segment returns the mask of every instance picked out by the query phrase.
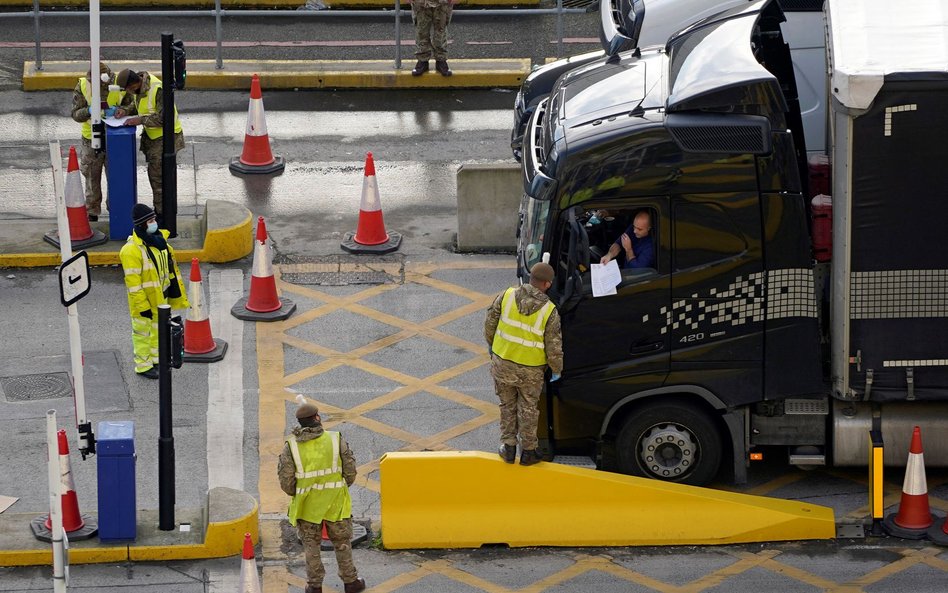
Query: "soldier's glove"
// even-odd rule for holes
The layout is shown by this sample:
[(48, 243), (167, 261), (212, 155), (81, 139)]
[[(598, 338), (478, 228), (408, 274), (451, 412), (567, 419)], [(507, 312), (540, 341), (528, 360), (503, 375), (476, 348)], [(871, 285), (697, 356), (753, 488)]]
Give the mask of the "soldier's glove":
[(557, 373), (553, 373), (550, 379), (550, 382), (554, 382), (559, 380), (561, 377), (561, 375)]
[(112, 117), (115, 115), (116, 109), (115, 107), (109, 107), (104, 112), (106, 117)]
[(141, 312), (140, 311), (140, 316), (145, 318), (152, 319), (153, 315), (151, 310), (146, 310)]

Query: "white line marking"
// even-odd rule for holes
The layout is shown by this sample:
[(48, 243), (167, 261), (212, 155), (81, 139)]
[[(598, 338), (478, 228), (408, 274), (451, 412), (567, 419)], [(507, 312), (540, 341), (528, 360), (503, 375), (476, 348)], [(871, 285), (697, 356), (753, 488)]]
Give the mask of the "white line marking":
[(210, 272), (210, 311), (209, 316), (213, 335), (228, 342), (228, 348), (225, 358), (221, 361), (209, 364), (208, 377), (207, 442), (208, 488), (223, 486), (239, 490), (244, 490), (243, 452), (244, 436), (244, 420), (242, 350), (243, 322), (230, 315), (230, 308), (243, 294), (243, 272), (239, 270), (215, 270)]

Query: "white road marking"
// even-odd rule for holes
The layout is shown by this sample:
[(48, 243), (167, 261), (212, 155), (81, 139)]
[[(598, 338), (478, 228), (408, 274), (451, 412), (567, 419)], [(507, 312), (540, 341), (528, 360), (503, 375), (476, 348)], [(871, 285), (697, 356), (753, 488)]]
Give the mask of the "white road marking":
[(210, 311), (209, 316), (213, 335), (228, 342), (229, 346), (224, 360), (209, 365), (208, 377), (207, 443), (208, 489), (223, 486), (239, 490), (244, 490), (244, 461), (243, 456), (244, 434), (243, 369), (242, 358), (243, 322), (230, 315), (230, 308), (243, 294), (243, 272), (239, 270), (215, 270), (210, 273)]

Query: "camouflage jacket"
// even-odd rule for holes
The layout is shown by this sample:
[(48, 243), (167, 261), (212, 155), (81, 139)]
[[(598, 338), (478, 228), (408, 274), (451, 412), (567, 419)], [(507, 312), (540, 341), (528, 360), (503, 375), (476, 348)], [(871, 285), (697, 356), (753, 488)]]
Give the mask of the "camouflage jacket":
[[(558, 311), (554, 309), (547, 321), (544, 333), (544, 342), (547, 365), (553, 373), (558, 374), (562, 372), (563, 364), (561, 325)], [(536, 312), (549, 301), (549, 297), (542, 291), (529, 284), (525, 284), (516, 289), (514, 299), (521, 314), (528, 315)], [(485, 338), (490, 348), (492, 344), (501, 313), (502, 303), (504, 292), (497, 296), (488, 310), (484, 326)], [(495, 365), (505, 366), (498, 357), (492, 356), (495, 361)], [(508, 361), (502, 361), (514, 367), (522, 366)]]
[[(141, 87), (137, 93), (126, 93), (120, 106), (127, 111), (127, 115), (138, 115), (138, 103), (148, 96), (151, 86), (150, 73), (146, 71), (141, 71), (136, 74), (142, 79), (142, 83)], [(157, 92), (155, 99), (155, 110), (151, 113), (143, 117), (141, 123), (144, 127), (159, 128), (163, 126), (163, 92)]]
[[(82, 123), (90, 119), (91, 115), (89, 109), (89, 104), (81, 90), (81, 83), (77, 82), (73, 92), (71, 114), (71, 118), (78, 123)], [(108, 84), (102, 84), (100, 88), (101, 96), (103, 101), (108, 95)]]
[[(293, 496), (296, 492), (296, 468), (288, 444), (285, 443), (278, 460), (278, 475), (281, 488), (286, 494)], [(355, 479), (357, 474), (355, 457), (345, 439), (340, 434), (340, 454), (342, 461), (342, 474), (347, 484), (351, 486)], [(295, 427), (292, 432), (298, 442), (305, 442), (322, 436), (325, 432), (321, 424), (314, 427)]]

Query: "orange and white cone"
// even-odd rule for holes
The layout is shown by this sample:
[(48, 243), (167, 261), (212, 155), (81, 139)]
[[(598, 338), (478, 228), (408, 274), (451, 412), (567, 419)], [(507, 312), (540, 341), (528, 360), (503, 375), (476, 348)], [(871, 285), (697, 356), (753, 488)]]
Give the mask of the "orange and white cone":
[(184, 352), (183, 361), (188, 362), (215, 362), (223, 359), (228, 347), (227, 342), (213, 337), (202, 283), (202, 278), (198, 259), (193, 257), (188, 288), (188, 295), (189, 307), (184, 326)]
[[(108, 239), (102, 231), (93, 230), (89, 222), (85, 201), (82, 181), (80, 173), (77, 154), (74, 146), (70, 146), (67, 170), (65, 177), (64, 198), (69, 228), (71, 244), (74, 250), (105, 243)], [(44, 237), (46, 241), (58, 247), (60, 246), (58, 230), (48, 232)]]
[(388, 233), (385, 228), (375, 170), (373, 154), (369, 151), (366, 156), (360, 209), (357, 229), (355, 233), (346, 233), (341, 244), (342, 249), (355, 254), (368, 253), (383, 254), (398, 250), (402, 237), (400, 233), (394, 232)]
[(297, 306), (290, 300), (286, 298), (281, 299), (277, 292), (272, 263), (272, 249), (269, 244), (264, 218), (259, 216), (255, 240), (253, 265), (249, 295), (238, 300), (232, 308), (230, 313), (239, 319), (257, 321), (274, 321), (287, 319), (295, 310)]
[[(57, 434), (61, 479), (62, 519), (64, 531), (69, 534), (69, 540), (81, 540), (93, 538), (98, 532), (97, 524), (93, 518), (88, 515), (80, 515), (77, 497), (71, 471), (71, 463), (69, 457), (69, 448), (65, 430), (59, 430)], [(51, 541), (51, 517), (48, 515), (34, 519), (30, 524), (36, 538), (46, 542)]]
[(255, 559), (254, 549), (250, 534), (245, 532), (243, 547), (239, 586), (239, 593), (261, 593), (261, 587)]
[(920, 428), (915, 425), (910, 446), (899, 509), (897, 513), (886, 516), (883, 522), (883, 527), (888, 534), (905, 539), (922, 539), (935, 520), (931, 513), (929, 503)]
[(232, 159), (229, 166), (232, 173), (241, 174), (270, 174), (284, 171), (285, 163), (283, 157), (273, 155), (270, 146), (260, 83), (258, 75), (254, 74), (251, 81), (250, 101), (244, 143), (241, 156)]
[(335, 549), (328, 535), (327, 525), (323, 520), (322, 525), (320, 549), (324, 551), (329, 551)]

